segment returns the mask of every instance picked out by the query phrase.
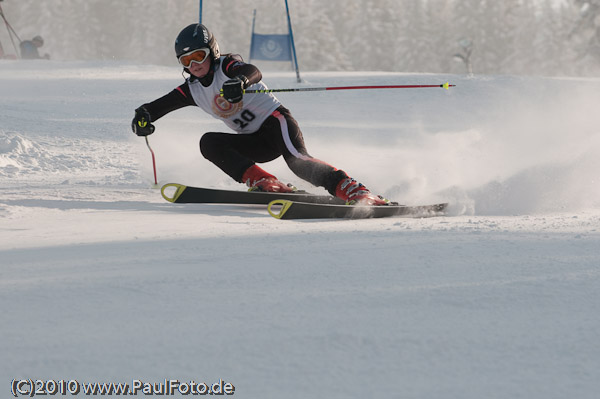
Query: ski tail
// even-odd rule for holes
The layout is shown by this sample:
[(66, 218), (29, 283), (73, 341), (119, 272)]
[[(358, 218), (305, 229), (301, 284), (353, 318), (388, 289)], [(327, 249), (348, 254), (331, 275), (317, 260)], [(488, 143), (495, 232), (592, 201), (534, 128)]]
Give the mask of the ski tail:
[[(175, 183), (169, 183), (164, 185), (163, 185), (161, 189), (161, 194), (165, 200), (166, 200), (173, 203), (177, 202), (178, 199), (183, 193), (186, 190), (187, 186)], [(170, 187), (175, 187), (175, 190), (172, 196), (170, 196), (164, 191)]]
[[(275, 218), (279, 219), (283, 218), (283, 217), (289, 208), (293, 203), (293, 201), (276, 199), (278, 200), (271, 201), (268, 205), (267, 209), (269, 214)], [(277, 207), (281, 206), (278, 211), (277, 211), (272, 208), (279, 208)]]

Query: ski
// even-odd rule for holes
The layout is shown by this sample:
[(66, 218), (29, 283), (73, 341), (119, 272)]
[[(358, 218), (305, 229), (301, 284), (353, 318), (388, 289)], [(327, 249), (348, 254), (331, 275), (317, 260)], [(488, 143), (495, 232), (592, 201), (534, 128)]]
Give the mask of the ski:
[(251, 191), (241, 191), (216, 189), (187, 186), (175, 183), (169, 183), (162, 186), (161, 193), (164, 199), (173, 203), (206, 203), (229, 204), (258, 204), (267, 205), (275, 199), (296, 201), (307, 203), (336, 204), (343, 204), (343, 201), (335, 197), (327, 195), (317, 195), (308, 193), (304, 191), (299, 191), (292, 193), (282, 193)]
[(320, 204), (281, 199), (277, 199), (269, 203), (268, 207), (268, 211), (270, 215), (278, 219), (317, 219), (340, 218), (354, 219), (377, 218), (400, 216), (418, 218), (438, 216), (444, 215), (448, 204), (442, 203), (430, 205), (416, 206), (397, 205), (377, 206), (344, 205), (330, 204)]

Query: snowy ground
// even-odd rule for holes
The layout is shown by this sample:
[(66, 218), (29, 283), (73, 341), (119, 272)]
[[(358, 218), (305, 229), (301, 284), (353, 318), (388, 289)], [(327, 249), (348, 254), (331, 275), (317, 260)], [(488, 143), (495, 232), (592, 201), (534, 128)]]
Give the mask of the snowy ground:
[[(145, 143), (128, 130), (134, 107), (165, 94), (182, 81), (178, 69), (117, 63), (81, 63), (0, 61), (0, 352), (0, 390), (7, 393), (12, 379), (76, 379), (80, 382), (160, 382), (166, 379), (212, 383), (221, 379), (235, 385), (235, 397), (252, 398), (434, 398), (596, 398), (600, 389), (600, 128), (597, 123), (600, 79), (559, 79), (509, 76), (477, 77), (379, 73), (305, 74), (303, 86), (367, 84), (458, 84), (448, 92), (442, 89), (292, 93), (278, 96), (301, 123), (310, 153), (344, 170), (387, 198), (411, 204), (444, 200), (451, 202), (450, 215), (438, 218), (343, 221), (279, 221), (268, 216), (262, 207), (169, 204), (152, 187), (151, 157)], [(192, 107), (161, 118), (150, 141), (156, 153), (159, 181), (243, 190), (198, 154), (198, 140), (204, 131), (226, 131), (224, 126)], [(296, 179), (279, 159), (264, 167), (274, 174), (312, 192), (323, 192)], [(269, 87), (295, 86), (293, 74), (264, 74)]]

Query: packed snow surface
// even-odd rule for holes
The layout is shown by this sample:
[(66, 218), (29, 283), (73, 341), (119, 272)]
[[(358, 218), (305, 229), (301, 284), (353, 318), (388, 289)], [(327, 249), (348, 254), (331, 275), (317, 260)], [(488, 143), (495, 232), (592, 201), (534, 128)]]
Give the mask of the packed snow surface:
[[(375, 192), (408, 205), (450, 201), (448, 216), (422, 219), (280, 221), (270, 217), (262, 206), (170, 204), (153, 187), (152, 158), (144, 140), (130, 133), (134, 108), (167, 93), (182, 82), (179, 69), (122, 63), (1, 61), (0, 66), (0, 377), (0, 389), (7, 393), (13, 379), (72, 380), (83, 382), (162, 382), (166, 379), (212, 383), (222, 380), (235, 385), (235, 398), (596, 398), (600, 389), (600, 133), (600, 79), (374, 73), (306, 73), (298, 85), (292, 73), (264, 73), (264, 82), (272, 88), (402, 84), (457, 84), (454, 88), (288, 93), (277, 95), (301, 124), (310, 154), (348, 172)], [(199, 154), (198, 139), (206, 131), (228, 131), (223, 124), (191, 106), (162, 117), (149, 141), (155, 152), (159, 182), (245, 190)], [(294, 176), (280, 159), (263, 166), (266, 170), (311, 192), (325, 193)]]

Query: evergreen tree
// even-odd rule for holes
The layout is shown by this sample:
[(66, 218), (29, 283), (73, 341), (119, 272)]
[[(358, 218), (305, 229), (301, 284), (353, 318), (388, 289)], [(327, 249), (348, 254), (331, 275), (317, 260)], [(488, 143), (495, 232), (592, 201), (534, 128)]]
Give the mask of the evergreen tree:
[(579, 8), (580, 14), (575, 23), (571, 36), (578, 50), (578, 59), (582, 66), (584, 73), (593, 73), (600, 70), (600, 0), (574, 0), (575, 5)]
[(527, 71), (531, 74), (548, 75), (571, 75), (577, 72), (575, 51), (568, 38), (574, 19), (573, 7), (565, 3), (561, 4), (557, 7), (548, 2), (542, 2), (539, 6), (537, 29), (532, 44), (534, 56), (524, 57), (524, 62), (529, 62), (532, 57), (535, 61), (536, 69)]

